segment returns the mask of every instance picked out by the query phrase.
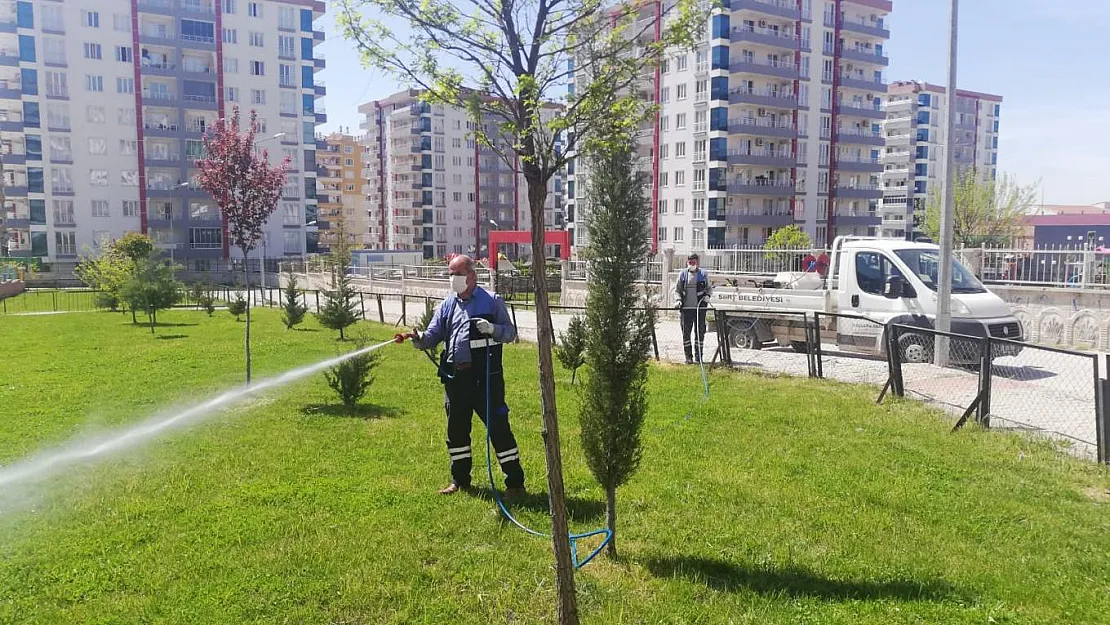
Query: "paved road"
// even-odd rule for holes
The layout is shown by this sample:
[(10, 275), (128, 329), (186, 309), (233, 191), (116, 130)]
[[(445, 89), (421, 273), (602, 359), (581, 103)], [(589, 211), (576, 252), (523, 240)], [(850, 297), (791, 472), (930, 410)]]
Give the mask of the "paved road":
[[(1096, 436), (1093, 358), (1028, 348), (1018, 355), (996, 359), (992, 368), (991, 414), (993, 427), (1013, 427), (1056, 434), (1073, 444), (1078, 455), (1089, 456), (1094, 454)], [(906, 364), (903, 371), (907, 393), (955, 414), (961, 414), (976, 396), (978, 385), (978, 372), (965, 369), (940, 368), (926, 364)], [(841, 381), (875, 385), (876, 393), (887, 377), (886, 361), (840, 352), (832, 345), (824, 345), (823, 372), (825, 377)], [(741, 350), (733, 348), (733, 361), (740, 367), (801, 376), (807, 375), (807, 357), (788, 349)], [(678, 320), (665, 313), (658, 323), (657, 335), (660, 359), (671, 362), (683, 362), (684, 356)], [(530, 307), (514, 306), (519, 335), (522, 340), (535, 341), (537, 336), (536, 314)], [(399, 295), (383, 297), (382, 309), (386, 323), (397, 323), (401, 318), (402, 306)], [(551, 317), (556, 332), (565, 332), (572, 316), (569, 312), (556, 310)], [(421, 298), (409, 298), (407, 308), (409, 325), (423, 311)], [(366, 296), (367, 318), (378, 319), (376, 298)], [(706, 336), (706, 355), (710, 357), (717, 347), (716, 332)]]

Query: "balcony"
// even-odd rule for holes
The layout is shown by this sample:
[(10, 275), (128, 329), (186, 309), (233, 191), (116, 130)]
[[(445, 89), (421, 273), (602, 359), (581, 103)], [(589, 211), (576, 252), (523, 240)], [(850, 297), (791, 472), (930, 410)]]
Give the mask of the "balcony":
[(725, 220), (728, 225), (749, 226), (764, 226), (779, 227), (789, 225), (795, 221), (789, 210), (779, 209), (766, 209), (758, 208), (742, 209), (727, 209)]
[(795, 51), (801, 49), (801, 41), (799, 37), (771, 29), (752, 27), (733, 27), (731, 31), (731, 42), (746, 42)]
[[(885, 28), (884, 20), (880, 19), (873, 21), (843, 19), (841, 22), (841, 30), (883, 39), (890, 39), (890, 31)], [(826, 16), (826, 26), (833, 26), (828, 16)]]
[(167, 60), (148, 60), (144, 59), (141, 63), (143, 74), (170, 76), (176, 75), (177, 65)]
[(167, 101), (173, 101), (177, 99), (176, 93), (169, 91), (156, 90), (148, 89), (142, 89), (142, 96), (144, 100), (169, 102)]
[(735, 149), (728, 151), (727, 160), (730, 165), (746, 165), (763, 166), (777, 168), (793, 168), (796, 162), (792, 152), (774, 151), (766, 149)]
[(186, 47), (210, 50), (214, 49), (215, 43), (215, 38), (212, 36), (185, 34), (179, 35), (179, 39)]
[(853, 212), (835, 213), (833, 217), (834, 226), (841, 227), (864, 226), (879, 226), (882, 220), (881, 215), (867, 211), (861, 211), (859, 212)]
[(886, 144), (883, 137), (879, 132), (858, 128), (852, 128), (850, 129), (839, 129), (836, 134), (838, 142), (852, 144), (859, 144), (875, 146), (882, 146)]
[(215, 73), (214, 68), (210, 64), (193, 60), (186, 58), (183, 63), (183, 71), (188, 74), (195, 74), (212, 75)]
[(796, 184), (791, 180), (772, 180), (761, 177), (753, 179), (747, 179), (735, 178), (729, 181), (727, 187), (727, 192), (731, 194), (756, 195), (778, 197), (797, 195)]
[(728, 0), (727, 6), (734, 12), (748, 10), (770, 16), (783, 18), (794, 21), (803, 19), (796, 2), (792, 0)]
[(861, 62), (883, 66), (889, 65), (889, 58), (882, 55), (878, 48), (873, 48), (869, 50), (865, 48), (853, 48), (840, 46), (840, 55), (841, 59)]
[(139, 36), (141, 43), (160, 43), (165, 44), (169, 42), (173, 42), (175, 38), (174, 33), (170, 30), (163, 28), (142, 28), (141, 26)]
[(883, 164), (879, 162), (879, 159), (875, 159), (860, 157), (839, 156), (836, 161), (838, 171), (877, 173), (883, 172)]
[(883, 198), (883, 191), (879, 184), (863, 183), (853, 185), (849, 184), (844, 186), (838, 185), (836, 188), (836, 197), (844, 199), (865, 199), (869, 200), (873, 199), (877, 200)]
[(174, 8), (174, 4), (173, 0), (138, 0), (138, 5), (141, 10), (147, 10), (172, 14)]
[(753, 117), (741, 117), (728, 119), (729, 132), (734, 133), (773, 137), (793, 138), (795, 134), (795, 127), (792, 120), (787, 119), (774, 121)]
[(18, 51), (11, 49), (0, 50), (0, 66), (17, 67), (19, 66), (20, 62)]
[(20, 80), (0, 80), (0, 99), (4, 99), (21, 100), (22, 96), (22, 90)]
[(183, 94), (182, 99), (186, 107), (192, 108), (217, 110), (217, 99), (215, 95), (195, 94)]
[(743, 60), (732, 63), (729, 67), (730, 71), (734, 73), (749, 73), (787, 79), (799, 79), (799, 72), (797, 67), (793, 61), (776, 61), (770, 62), (758, 61), (752, 60)]
[(887, 93), (887, 84), (881, 79), (867, 78), (858, 74), (854, 75), (842, 74), (840, 78), (839, 84), (841, 88), (846, 88), (859, 89), (877, 93)]
[(797, 109), (799, 105), (797, 97), (791, 91), (776, 89), (751, 89), (744, 87), (736, 87), (729, 90), (729, 104), (750, 104), (759, 106), (786, 109)]
[(885, 119), (885, 113), (873, 106), (858, 106), (853, 103), (841, 103), (838, 108), (839, 114), (845, 116), (862, 117), (870, 119), (881, 120)]

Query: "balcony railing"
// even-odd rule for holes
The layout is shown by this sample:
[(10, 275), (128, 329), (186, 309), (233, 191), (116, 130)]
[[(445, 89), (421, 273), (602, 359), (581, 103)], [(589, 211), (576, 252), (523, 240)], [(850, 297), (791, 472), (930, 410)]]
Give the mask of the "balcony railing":
[(143, 98), (154, 100), (172, 100), (176, 98), (174, 93), (166, 91), (156, 91), (147, 89), (143, 89), (142, 94)]
[(751, 117), (739, 117), (737, 118), (730, 118), (728, 122), (730, 129), (738, 130), (743, 132), (745, 128), (752, 128), (778, 130), (793, 132), (795, 127), (791, 120), (778, 120), (774, 121)]
[(210, 44), (214, 44), (215, 40), (214, 37), (209, 36), (186, 34), (181, 34), (180, 37), (182, 41)]
[(752, 149), (741, 148), (737, 149), (732, 149), (728, 150), (728, 156), (747, 156), (767, 158), (793, 159), (794, 155), (792, 151), (788, 150), (772, 150), (765, 148), (758, 148)]
[(186, 101), (194, 102), (215, 103), (217, 100), (215, 95), (189, 94), (185, 94), (182, 99)]
[(161, 61), (157, 62), (148, 60), (145, 60), (140, 64), (145, 68), (171, 71), (176, 69), (176, 64), (166, 61)]
[[(141, 36), (149, 38), (167, 40), (172, 40), (176, 37), (173, 32), (154, 29), (146, 29), (140, 31)], [(185, 36), (181, 37), (184, 39)]]

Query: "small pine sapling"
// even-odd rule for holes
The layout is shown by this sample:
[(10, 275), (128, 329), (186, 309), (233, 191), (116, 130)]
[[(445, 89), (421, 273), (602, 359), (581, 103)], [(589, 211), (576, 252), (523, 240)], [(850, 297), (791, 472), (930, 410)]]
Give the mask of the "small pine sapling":
[(570, 320), (567, 333), (559, 335), (559, 343), (556, 349), (556, 355), (563, 367), (572, 371), (571, 385), (575, 384), (576, 370), (585, 363), (585, 352), (587, 337), (586, 326), (582, 317), (576, 315)]
[(236, 321), (240, 321), (240, 316), (246, 312), (247, 308), (247, 302), (240, 293), (237, 293), (234, 298), (228, 302), (227, 308), (228, 312), (236, 317)]
[(282, 320), (287, 329), (291, 329), (302, 322), (307, 311), (307, 307), (301, 302), (301, 292), (297, 287), (297, 282), (296, 275), (291, 270), (286, 277), (287, 282), (283, 292), (283, 307)]
[[(373, 383), (372, 371), (378, 362), (378, 353), (371, 352), (358, 355), (347, 359), (333, 367), (324, 373), (326, 381), (339, 397), (343, 405), (349, 409), (354, 408)], [(359, 339), (357, 343), (359, 350), (366, 346), (364, 340)]]

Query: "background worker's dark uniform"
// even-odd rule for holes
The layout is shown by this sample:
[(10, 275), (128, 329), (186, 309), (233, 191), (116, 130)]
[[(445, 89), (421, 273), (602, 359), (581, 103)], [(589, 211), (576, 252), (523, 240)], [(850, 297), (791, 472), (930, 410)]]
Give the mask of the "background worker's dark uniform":
[[(505, 402), (505, 388), (502, 366), (502, 344), (516, 340), (516, 332), (503, 300), (476, 286), (468, 299), (464, 300), (453, 294), (441, 303), (427, 329), (420, 337), (412, 339), (415, 347), (428, 350), (443, 341), (439, 373), (445, 388), (445, 408), (447, 415), (447, 447), (451, 462), (452, 481), (459, 487), (468, 487), (471, 482), (472, 456), (471, 436), (472, 415), (475, 411), (490, 430), (492, 442), (508, 488), (521, 488), (524, 484), (524, 475), (519, 458), (519, 451), (508, 420), (509, 409)], [(487, 319), (493, 326), (493, 335), (488, 337), (481, 334), (472, 321), (477, 318)], [(489, 350), (489, 404), (493, 415), (486, 415), (486, 350)]]
[[(695, 361), (703, 362), (703, 346), (706, 329), (706, 320), (708, 299), (712, 292), (707, 273), (699, 267), (697, 271), (692, 273), (687, 270), (682, 271), (676, 280), (675, 293), (678, 304), (681, 308), (681, 324), (685, 356), (687, 363)], [(696, 323), (697, 328), (696, 339), (696, 350), (692, 350), (691, 333)]]

